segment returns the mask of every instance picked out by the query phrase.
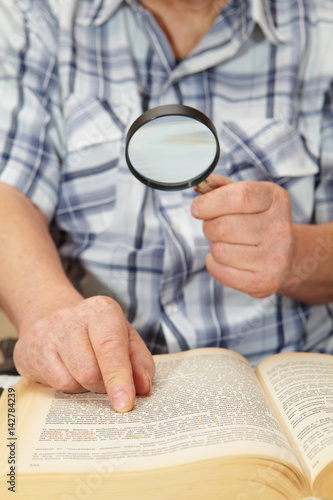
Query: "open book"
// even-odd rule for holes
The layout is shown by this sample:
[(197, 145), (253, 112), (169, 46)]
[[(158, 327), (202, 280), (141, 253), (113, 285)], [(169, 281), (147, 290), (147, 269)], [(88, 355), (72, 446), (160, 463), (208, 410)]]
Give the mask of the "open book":
[(24, 379), (3, 394), (0, 401), (0, 498), (20, 500), (148, 500), (300, 500), (311, 496), (325, 500), (333, 500), (333, 356), (321, 354), (288, 353), (275, 355), (263, 361), (255, 371), (241, 355), (220, 348), (204, 348), (180, 353), (155, 356), (156, 375), (150, 397), (137, 397), (134, 410), (126, 414), (119, 414), (113, 411), (106, 395), (91, 393), (73, 395), (62, 393)]

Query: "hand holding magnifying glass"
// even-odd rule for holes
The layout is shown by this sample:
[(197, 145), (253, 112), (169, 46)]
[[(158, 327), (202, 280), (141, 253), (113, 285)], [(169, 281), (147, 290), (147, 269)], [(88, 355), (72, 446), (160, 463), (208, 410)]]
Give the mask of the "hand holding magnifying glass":
[(220, 149), (215, 127), (207, 116), (196, 109), (181, 105), (167, 105), (154, 108), (144, 113), (134, 122), (128, 132), (126, 146), (126, 157), (130, 170), (143, 183), (153, 188), (165, 190), (179, 190), (195, 186), (197, 191), (205, 193), (217, 187), (227, 186), (223, 190), (217, 189), (212, 197), (196, 197), (191, 206), (191, 212), (194, 217), (203, 221), (203, 231), (210, 243), (210, 252), (207, 257), (207, 269), (213, 277), (224, 285), (258, 298), (266, 297), (278, 291), (291, 264), (293, 241), (293, 228), (289, 195), (282, 187), (270, 182), (242, 181), (235, 183), (226, 177), (216, 176), (213, 187), (205, 179), (214, 170), (219, 158)]
[(174, 105), (165, 105), (150, 109), (138, 117), (129, 129), (126, 140), (126, 160), (131, 171), (141, 182), (155, 189), (168, 190), (180, 190), (195, 186), (199, 192), (204, 193), (214, 188), (206, 181), (206, 177), (213, 171), (219, 159), (220, 149), (219, 143), (214, 125), (208, 117), (197, 109), (175, 103)]

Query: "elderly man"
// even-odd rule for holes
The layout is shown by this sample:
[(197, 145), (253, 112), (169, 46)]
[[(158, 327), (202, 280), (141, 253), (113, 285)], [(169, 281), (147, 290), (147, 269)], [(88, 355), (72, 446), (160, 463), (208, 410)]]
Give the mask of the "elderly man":
[[(237, 350), (255, 364), (268, 355), (281, 351), (306, 350), (332, 352), (333, 248), (333, 6), (329, 2), (297, 0), (275, 2), (267, 0), (97, 0), (2, 0), (0, 6), (0, 302), (20, 333), (14, 356), (18, 371), (31, 379), (70, 392), (90, 390), (108, 393), (112, 406), (121, 413), (133, 408), (135, 393), (148, 394), (154, 374), (153, 354), (207, 346), (219, 346)], [(211, 118), (219, 136), (221, 156), (210, 182), (216, 189), (202, 196), (190, 189), (179, 192), (156, 191), (141, 184), (128, 170), (124, 153), (126, 133), (134, 119), (148, 108), (176, 102), (199, 109)]]

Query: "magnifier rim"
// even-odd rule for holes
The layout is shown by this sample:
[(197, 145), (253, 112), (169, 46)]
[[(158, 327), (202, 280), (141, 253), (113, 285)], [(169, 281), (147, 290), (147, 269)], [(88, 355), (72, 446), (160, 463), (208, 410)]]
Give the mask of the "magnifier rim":
[[(144, 184), (152, 188), (168, 191), (173, 191), (180, 190), (192, 187), (203, 181), (214, 169), (219, 159), (220, 153), (220, 145), (215, 127), (210, 118), (198, 109), (180, 104), (168, 104), (158, 106), (150, 109), (140, 115), (132, 124), (127, 133), (125, 155), (128, 166), (133, 175)], [(213, 134), (216, 144), (216, 153), (212, 162), (203, 173), (188, 180), (189, 181), (175, 182), (170, 183), (154, 181), (144, 176), (137, 171), (130, 160), (128, 151), (131, 138), (140, 128), (154, 119), (166, 116), (177, 116), (177, 115), (194, 119), (204, 124)]]

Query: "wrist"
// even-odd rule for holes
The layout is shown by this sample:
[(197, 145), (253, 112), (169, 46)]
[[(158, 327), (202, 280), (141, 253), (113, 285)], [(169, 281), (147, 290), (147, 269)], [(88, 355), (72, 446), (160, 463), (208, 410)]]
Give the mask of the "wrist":
[(12, 298), (11, 303), (5, 302), (3, 307), (8, 316), (19, 332), (26, 330), (37, 321), (58, 309), (61, 309), (78, 303), (83, 300), (83, 296), (75, 289), (71, 283), (62, 280), (62, 283), (50, 283), (44, 282), (42, 286), (38, 287), (28, 288), (23, 295)]
[(278, 292), (285, 295), (313, 304), (318, 303), (325, 303), (333, 300), (333, 278), (332, 274), (333, 254), (333, 223), (325, 223), (327, 224), (308, 225), (294, 224), (294, 241), (290, 264), (283, 280), (283, 282)]

